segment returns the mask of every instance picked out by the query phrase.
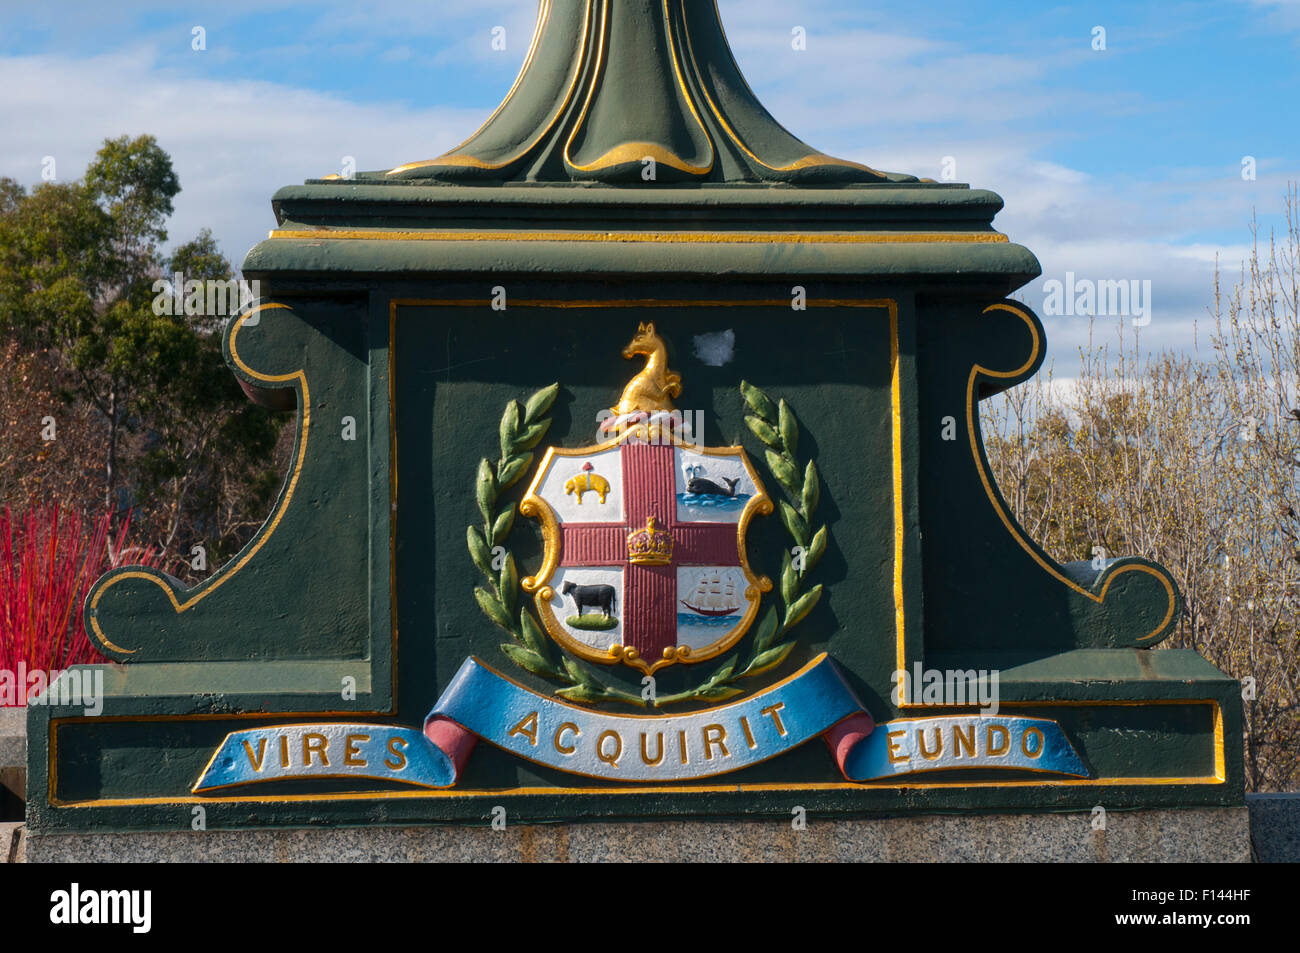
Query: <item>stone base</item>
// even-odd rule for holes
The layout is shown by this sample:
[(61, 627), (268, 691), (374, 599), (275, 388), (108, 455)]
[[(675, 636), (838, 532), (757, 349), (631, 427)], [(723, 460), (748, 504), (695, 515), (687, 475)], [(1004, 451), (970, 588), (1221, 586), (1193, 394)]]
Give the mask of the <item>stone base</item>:
[(1248, 862), (1251, 858), (1249, 810), (1244, 807), (1116, 812), (1106, 815), (1106, 830), (1093, 830), (1090, 814), (945, 815), (825, 821), (810, 819), (805, 830), (795, 832), (786, 821), (662, 822), (510, 826), (501, 831), (480, 827), (330, 829), (312, 830), (111, 834), (30, 834), (26, 841), (27, 862), (376, 862), (532, 862), (722, 862), (875, 861), (1006, 862)]
[(1264, 863), (1300, 863), (1300, 794), (1293, 793), (1248, 795), (1247, 801), (1250, 812), (1251, 835), (1255, 860)]

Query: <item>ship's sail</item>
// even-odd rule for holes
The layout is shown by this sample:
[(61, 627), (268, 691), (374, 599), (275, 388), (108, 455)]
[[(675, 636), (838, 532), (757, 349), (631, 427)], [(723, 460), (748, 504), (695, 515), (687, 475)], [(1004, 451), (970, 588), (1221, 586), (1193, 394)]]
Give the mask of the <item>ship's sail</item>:
[(683, 605), (692, 611), (705, 615), (727, 615), (740, 610), (741, 606), (736, 597), (736, 589), (734, 579), (729, 578), (724, 582), (721, 573), (715, 570), (711, 576), (707, 573), (701, 576), (698, 585), (688, 599), (681, 600)]

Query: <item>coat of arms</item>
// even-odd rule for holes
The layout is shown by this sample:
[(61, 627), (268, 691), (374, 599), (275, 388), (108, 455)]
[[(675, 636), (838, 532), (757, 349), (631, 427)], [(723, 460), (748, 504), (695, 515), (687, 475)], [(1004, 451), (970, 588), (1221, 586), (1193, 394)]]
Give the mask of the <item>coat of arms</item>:
[(521, 505), (521, 512), (542, 521), (546, 551), (540, 572), (521, 581), (524, 590), (535, 595), (538, 614), (548, 634), (565, 649), (593, 663), (625, 663), (648, 673), (677, 662), (698, 662), (719, 656), (737, 642), (751, 625), (771, 581), (752, 572), (746, 553), (746, 529), (753, 515), (771, 513), (773, 506), (742, 447), (699, 447), (670, 400), (680, 389), (680, 377), (665, 369), (665, 346), (652, 324), (642, 324), (624, 356), (646, 355), (647, 362), (602, 424), (605, 442), (575, 449), (548, 447)]

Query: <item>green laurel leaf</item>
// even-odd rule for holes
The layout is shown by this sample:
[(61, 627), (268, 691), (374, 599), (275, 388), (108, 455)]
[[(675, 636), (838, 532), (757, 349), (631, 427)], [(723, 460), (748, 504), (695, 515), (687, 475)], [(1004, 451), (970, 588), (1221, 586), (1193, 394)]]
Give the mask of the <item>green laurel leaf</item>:
[(529, 425), (524, 431), (517, 435), (513, 443), (513, 450), (517, 453), (535, 448), (548, 431), (551, 424), (551, 419), (547, 418), (539, 422)]
[(737, 657), (733, 655), (727, 662), (716, 671), (710, 679), (708, 684), (712, 684), (724, 682), (729, 679), (736, 667), (737, 661)]
[(499, 427), (499, 440), (501, 456), (503, 460), (509, 459), (514, 453), (514, 445), (520, 422), (520, 408), (517, 401), (509, 401), (501, 419)]
[(512, 554), (507, 554), (499, 577), (498, 588), (501, 597), (501, 601), (508, 614), (513, 614), (516, 605), (519, 582), (516, 565)]
[(760, 653), (747, 668), (744, 674), (748, 677), (759, 675), (777, 667), (783, 663), (795, 646), (796, 642), (792, 641), (774, 647)]
[(521, 638), (524, 644), (539, 655), (547, 654), (546, 643), (546, 638), (539, 624), (527, 609), (522, 609), (520, 613), (520, 630)]
[(486, 525), (491, 525), (493, 519), (492, 512), (496, 499), (499, 494), (497, 480), (492, 467), (485, 457), (480, 463), (476, 481), (476, 499)]
[(553, 677), (555, 673), (553, 668), (549, 662), (535, 651), (511, 642), (501, 644), (500, 649), (516, 664), (534, 674), (545, 677)]
[(787, 550), (783, 555), (781, 582), (783, 600), (788, 606), (798, 598), (798, 574), (795, 569), (791, 555)]
[(599, 685), (592, 676), (566, 655), (561, 658), (562, 665), (567, 673), (576, 683), (589, 687), (599, 687)]
[(742, 689), (724, 685), (703, 687), (694, 693), (694, 697), (707, 701), (723, 701), (728, 700), (744, 693)]
[(516, 510), (515, 506), (512, 502), (499, 514), (493, 524), (491, 545), (501, 545), (512, 530)]
[(499, 485), (502, 491), (507, 490), (513, 486), (525, 472), (532, 463), (533, 453), (527, 453), (521, 456), (513, 457), (507, 461), (503, 461), (500, 466)]
[(814, 462), (810, 459), (805, 470), (802, 492), (802, 511), (805, 518), (811, 519), (818, 506), (820, 497), (820, 485), (819, 474)]
[(765, 453), (766, 462), (771, 470), (778, 480), (792, 495), (797, 497), (801, 492), (801, 487), (798, 480), (798, 475), (793, 465), (783, 456), (768, 448)]
[(585, 684), (576, 684), (558, 690), (556, 694), (571, 701), (588, 704), (594, 704), (607, 700), (607, 692)]
[(805, 573), (812, 570), (820, 560), (826, 548), (828, 537), (827, 526), (822, 526), (814, 536), (806, 552), (804, 569)]
[(815, 606), (820, 598), (824, 588), (820, 583), (797, 600), (787, 611), (782, 630), (788, 630), (799, 623)]
[(493, 573), (491, 567), (491, 557), (489, 548), (477, 528), (472, 526), (467, 528), (467, 545), (472, 558), (477, 568), (486, 576), (491, 577)]
[(540, 417), (548, 412), (553, 404), (559, 392), (559, 383), (557, 382), (538, 391), (529, 397), (525, 402), (524, 413), (525, 422), (531, 424), (537, 421)]
[(784, 399), (780, 399), (779, 408), (779, 430), (784, 443), (786, 452), (790, 457), (794, 457), (797, 453), (799, 430), (797, 422), (793, 413), (789, 408)]
[(771, 423), (775, 423), (778, 418), (777, 410), (765, 393), (746, 381), (742, 381), (740, 385), (742, 396), (748, 405), (758, 416)]
[(782, 499), (779, 503), (779, 510), (782, 521), (790, 534), (799, 545), (807, 548), (810, 541), (810, 535), (807, 523), (792, 506)]
[(775, 606), (770, 606), (760, 623), (756, 631), (755, 642), (756, 648), (760, 651), (767, 649), (778, 633), (779, 618)]
[(476, 587), (473, 592), (481, 610), (496, 624), (507, 631), (511, 632), (511, 618), (499, 601), (484, 589), (480, 587)]
[(780, 436), (774, 428), (759, 417), (752, 415), (746, 415), (745, 420), (751, 431), (765, 444), (775, 450), (780, 450), (782, 445)]

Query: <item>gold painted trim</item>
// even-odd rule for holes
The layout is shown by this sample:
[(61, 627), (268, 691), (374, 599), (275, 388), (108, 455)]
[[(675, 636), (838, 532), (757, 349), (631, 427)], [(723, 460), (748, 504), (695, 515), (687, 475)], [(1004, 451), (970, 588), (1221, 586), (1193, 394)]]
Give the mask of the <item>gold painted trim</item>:
[(679, 661), (691, 664), (715, 658), (727, 651), (747, 632), (757, 615), (763, 594), (773, 589), (769, 577), (756, 575), (749, 564), (746, 541), (748, 526), (754, 515), (769, 515), (775, 506), (742, 446), (713, 448), (695, 446), (671, 437), (671, 445), (708, 456), (739, 458), (756, 489), (755, 495), (748, 501), (737, 522), (737, 543), (741, 568), (748, 585), (745, 595), (748, 603), (746, 614), (729, 632), (702, 650), (667, 649), (663, 659), (646, 660), (625, 646), (613, 647), (604, 652), (576, 639), (557, 619), (550, 604), (554, 591), (548, 584), (559, 564), (562, 531), (560, 522), (554, 510), (538, 492), (556, 459), (589, 457), (618, 447), (637, 436), (635, 429), (599, 445), (571, 449), (549, 447), (519, 507), (520, 514), (541, 521), (544, 545), (543, 564), (538, 572), (521, 580), (523, 591), (534, 593), (539, 616), (548, 632), (563, 648), (591, 662), (608, 665), (622, 662), (649, 675), (661, 668)]
[(229, 347), (232, 360), (238, 368), (255, 379), (271, 383), (298, 381), (301, 394), (301, 410), (298, 441), (298, 454), (281, 503), (264, 529), (258, 535), (251, 546), (233, 566), (225, 567), (199, 587), (199, 591), (182, 603), (170, 587), (158, 573), (139, 571), (125, 572), (115, 576), (96, 591), (91, 603), (91, 629), (96, 639), (109, 650), (124, 655), (134, 654), (139, 649), (127, 649), (113, 643), (102, 630), (94, 614), (103, 595), (119, 582), (128, 579), (142, 579), (153, 583), (163, 590), (177, 614), (188, 611), (231, 579), (251, 561), (274, 533), (291, 503), (305, 460), (310, 426), (311, 408), (310, 393), (305, 370), (278, 375), (263, 374), (250, 368), (237, 353), (237, 335), (249, 317), (262, 311), (291, 309), (288, 305), (272, 303), (258, 306), (237, 318), (230, 332)]
[(896, 651), (896, 671), (906, 670), (905, 595), (903, 574), (901, 570), (904, 560), (905, 536), (902, 430), (901, 365), (897, 302), (888, 302), (891, 331), (891, 415), (894, 541), (894, 561), (896, 569), (894, 576)]
[(461, 152), (467, 146), (496, 120), (516, 94), (533, 62), (552, 11), (552, 0), (542, 0), (542, 6), (529, 50), (516, 80), (499, 106), (479, 128), (461, 144), (438, 158), (407, 163), (388, 171), (386, 175), (393, 176), (410, 170), (432, 166), (467, 167), (491, 171), (502, 169), (522, 159), (550, 134), (567, 110), (577, 88), (586, 56), (592, 5), (587, 4), (579, 47), (575, 56), (564, 99), (540, 132), (508, 159), (497, 163), (486, 162)]
[[(653, 785), (565, 788), (533, 787), (468, 789), (375, 791), (268, 796), (103, 798), (84, 801), (65, 801), (55, 798), (58, 730), (68, 723), (115, 721), (168, 722), (191, 720), (199, 716), (208, 720), (258, 716), (258, 714), (190, 716), (148, 715), (52, 719), (50, 723), (48, 797), (50, 806), (69, 809), (103, 807), (214, 803), (299, 803), (317, 801), (364, 801), (383, 799), (555, 795), (583, 796), (691, 793), (703, 793), (894, 790), (964, 788), (1164, 786), (1173, 784), (1206, 785), (1226, 783), (1226, 751), (1221, 707), (1214, 699), (1165, 699), (1142, 702), (1125, 700), (1003, 702), (1003, 707), (1093, 706), (1100, 707), (1162, 705), (1212, 705), (1215, 724), (1214, 745), (1214, 776), (1110, 778), (1051, 781), (1025, 780), (965, 782), (810, 782), (802, 784), (767, 783), (702, 785)], [(321, 712), (317, 716), (355, 717), (359, 712)], [(314, 713), (283, 713), (285, 718)], [(645, 718), (657, 717), (632, 715), (622, 717)]]
[(825, 232), (750, 232), (606, 231), (546, 230), (516, 231), (504, 229), (474, 231), (310, 228), (271, 229), (270, 240), (323, 240), (471, 242), (486, 241), (515, 242), (578, 242), (678, 244), (1007, 244), (1010, 240), (1005, 234), (993, 232), (933, 232), (929, 233), (887, 232), (865, 233)]
[(1072, 590), (1099, 605), (1103, 603), (1111, 584), (1125, 572), (1141, 572), (1153, 576), (1161, 582), (1168, 594), (1168, 608), (1164, 617), (1150, 633), (1135, 641), (1141, 643), (1155, 638), (1172, 620), (1176, 601), (1173, 586), (1167, 577), (1146, 565), (1128, 565), (1120, 567), (1111, 574), (1099, 594), (1093, 594), (1068, 577), (1032, 543), (1025, 538), (1023, 531), (1000, 502), (991, 477), (986, 467), (975, 424), (976, 388), (980, 375), (1001, 379), (1010, 379), (1022, 375), (1032, 367), (1041, 352), (1042, 342), (1033, 319), (1020, 308), (999, 302), (986, 308), (983, 313), (999, 310), (1013, 314), (1025, 322), (1033, 339), (1033, 349), (1027, 361), (1020, 368), (1005, 372), (994, 371), (978, 364), (973, 367), (968, 380), (966, 400), (966, 413), (970, 446), (986, 494), (999, 518), (1020, 547), (1028, 553), (1038, 565), (1054, 578)]

